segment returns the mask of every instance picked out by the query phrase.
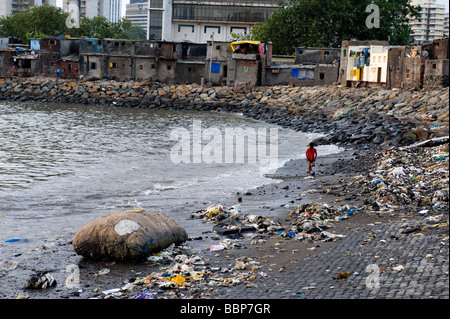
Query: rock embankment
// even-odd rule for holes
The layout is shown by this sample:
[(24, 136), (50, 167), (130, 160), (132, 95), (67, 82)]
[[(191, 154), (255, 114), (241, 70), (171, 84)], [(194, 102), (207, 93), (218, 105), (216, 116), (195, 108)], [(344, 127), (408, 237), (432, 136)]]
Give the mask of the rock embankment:
[(377, 88), (346, 88), (334, 86), (314, 87), (297, 87), (281, 86), (248, 88), (214, 87), (203, 87), (197, 84), (171, 85), (155, 82), (77, 81), (59, 79), (15, 78), (13, 79), (0, 79), (0, 100), (19, 101), (34, 101), (64, 103), (75, 103), (158, 109), (179, 109), (209, 111), (237, 112), (253, 118), (301, 131), (327, 133), (326, 137), (316, 142), (320, 144), (372, 145), (386, 147), (407, 145), (423, 140), (448, 134), (449, 106), (449, 88), (429, 91), (394, 90), (384, 90)]

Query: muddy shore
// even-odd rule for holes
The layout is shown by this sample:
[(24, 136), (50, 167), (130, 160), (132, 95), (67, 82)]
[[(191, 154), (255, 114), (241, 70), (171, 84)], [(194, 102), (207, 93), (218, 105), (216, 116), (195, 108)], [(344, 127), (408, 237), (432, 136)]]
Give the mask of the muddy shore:
[[(156, 298), (203, 299), (234, 298), (321, 298), (320, 295), (311, 294), (312, 288), (299, 291), (294, 288), (273, 289), (273, 287), (283, 287), (293, 280), (291, 272), (301, 265), (320, 258), (322, 253), (327, 253), (327, 259), (338, 259), (339, 247), (345, 240), (319, 241), (300, 241), (284, 237), (275, 232), (267, 233), (245, 233), (229, 236), (220, 236), (212, 231), (213, 224), (193, 219), (179, 220), (182, 225), (196, 224), (205, 229), (201, 237), (191, 238), (179, 253), (201, 256), (204, 260), (203, 267), (211, 268), (228, 269), (224, 274), (234, 274), (236, 260), (243, 257), (258, 262), (258, 268), (252, 272), (265, 274), (251, 280), (245, 279), (243, 283), (232, 285), (185, 285), (166, 288), (147, 288), (141, 284), (132, 285), (132, 289), (119, 289), (118, 294), (104, 292), (130, 285), (155, 272), (163, 273), (173, 264), (173, 260), (151, 261), (144, 263), (117, 263), (113, 261), (95, 262), (85, 260), (74, 253), (71, 242), (76, 230), (69, 234), (62, 234), (56, 238), (49, 238), (37, 244), (25, 254), (14, 254), (13, 249), (1, 258), (15, 263), (15, 267), (0, 277), (0, 299), (26, 298), (31, 299), (126, 299), (135, 298), (146, 293)], [(415, 114), (415, 121), (407, 121), (401, 116), (391, 116), (385, 126), (391, 129), (377, 135), (370, 130), (361, 134), (354, 134), (365, 125), (374, 125), (373, 130), (386, 120), (385, 115), (370, 114), (370, 122), (367, 114), (348, 113), (341, 119), (330, 120), (336, 113), (336, 109), (299, 114), (294, 117), (283, 117), (286, 113), (277, 110), (258, 112), (253, 108), (243, 115), (302, 130), (330, 133), (325, 140), (317, 141), (319, 155), (315, 179), (305, 179), (307, 167), (305, 160), (292, 160), (279, 169), (272, 177), (282, 182), (269, 184), (223, 200), (218, 204), (229, 206), (237, 204), (238, 198), (242, 198), (242, 214), (254, 214), (269, 217), (284, 225), (290, 226), (293, 220), (288, 215), (301, 204), (315, 202), (338, 206), (346, 205), (358, 207), (368, 206), (359, 186), (347, 187), (344, 193), (341, 187), (352, 184), (357, 176), (376, 169), (377, 159), (374, 155), (432, 137), (448, 135), (448, 108), (442, 112), (446, 117), (436, 116), (419, 121)], [(417, 212), (402, 211), (401, 207), (394, 212), (365, 213), (359, 212), (337, 223), (328, 231), (349, 237), (355, 234), (374, 232), (375, 228), (421, 217)], [(448, 236), (445, 242), (445, 234), (448, 230), (448, 197), (446, 202), (441, 203), (441, 207), (447, 207), (447, 214), (437, 209), (433, 214), (444, 215), (447, 225), (423, 232), (423, 237), (443, 242), (441, 254), (448, 254)], [(50, 273), (58, 283), (53, 287), (35, 290), (24, 288), (28, 278), (38, 273)], [(448, 298), (448, 258), (447, 262), (440, 266), (443, 270), (435, 281), (442, 282), (447, 292), (437, 293), (434, 289), (431, 297)], [(335, 143), (345, 148), (344, 152), (335, 156), (320, 157), (320, 144)], [(67, 280), (69, 274), (66, 268), (76, 264), (80, 272), (79, 287), (68, 287)], [(210, 250), (211, 245), (220, 243), (225, 237), (236, 243), (236, 247), (215, 252)], [(192, 212), (207, 208), (193, 205), (182, 207)], [(347, 292), (342, 292), (327, 298), (349, 298)], [(214, 106), (214, 110), (232, 111), (221, 104)], [(399, 242), (398, 246), (408, 250), (407, 242)], [(339, 272), (335, 269), (331, 269), (328, 279)], [(316, 283), (321, 279), (308, 277), (309, 282)], [(370, 298), (360, 294), (354, 294), (353, 298)], [(250, 101), (255, 99), (246, 95), (246, 99)], [(448, 189), (448, 162), (447, 158), (447, 185)], [(341, 134), (351, 129), (353, 133)], [(20, 96), (19, 101), (28, 100)], [(300, 274), (297, 281), (303, 281)], [(3, 95), (3, 100), (11, 97)], [(384, 298), (376, 294), (374, 298)], [(448, 88), (445, 92), (448, 101)], [(22, 245), (18, 242), (11, 245)]]

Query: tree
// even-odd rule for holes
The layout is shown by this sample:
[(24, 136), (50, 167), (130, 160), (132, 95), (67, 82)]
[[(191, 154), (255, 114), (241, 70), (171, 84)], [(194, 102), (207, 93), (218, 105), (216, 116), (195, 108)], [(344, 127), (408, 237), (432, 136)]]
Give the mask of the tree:
[(64, 12), (61, 8), (46, 5), (44, 6), (36, 6), (32, 7), (26, 11), (17, 13), (13, 15), (4, 17), (0, 19), (0, 35), (5, 36), (15, 36), (21, 39), (22, 43), (27, 43), (29, 39), (44, 36), (58, 36), (67, 34), (68, 30), (66, 24), (66, 20), (69, 14)]
[[(112, 23), (108, 21), (105, 17), (100, 16), (96, 16), (91, 19), (84, 17), (81, 20), (79, 28), (73, 28), (70, 32), (71, 36), (76, 36), (80, 37), (82, 36), (94, 38), (108, 38), (133, 39), (137, 35), (134, 27), (129, 20), (122, 19), (116, 23)], [(145, 32), (144, 30), (141, 31)]]
[(26, 11), (17, 13), (0, 19), (0, 36), (14, 36), (20, 38), (23, 43), (27, 43), (30, 38), (38, 38), (48, 36), (62, 36), (69, 35), (73, 37), (107, 38), (120, 39), (133, 39), (140, 40), (146, 38), (146, 32), (142, 29), (132, 25), (129, 20), (122, 19), (116, 23), (111, 23), (104, 17), (100, 16), (96, 16), (91, 19), (83, 17), (78, 28), (68, 26), (67, 22), (69, 14), (64, 12), (61, 8), (46, 5), (44, 6), (35, 6), (30, 8)]
[[(411, 5), (409, 0), (298, 0), (292, 0), (288, 3), (283, 0), (280, 4), (280, 9), (272, 14), (267, 21), (257, 24), (252, 31), (252, 37), (256, 40), (273, 42), (274, 54), (291, 54), (295, 47), (301, 46), (320, 47), (339, 47), (343, 40), (354, 38), (364, 40), (389, 40), (394, 44), (408, 44), (410, 30), (408, 24), (409, 15), (418, 16), (420, 8)], [(366, 12), (366, 7), (372, 3), (379, 7), (380, 19), (380, 28), (367, 28), (366, 20), (370, 13)]]

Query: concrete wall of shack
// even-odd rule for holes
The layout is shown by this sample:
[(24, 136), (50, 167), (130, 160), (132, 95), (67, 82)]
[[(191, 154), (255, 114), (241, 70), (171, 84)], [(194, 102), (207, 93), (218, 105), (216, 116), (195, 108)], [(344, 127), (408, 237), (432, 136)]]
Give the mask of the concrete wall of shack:
[(80, 74), (79, 63), (79, 61), (66, 61), (62, 60), (61, 62), (60, 60), (60, 68), (62, 71), (61, 77), (64, 78), (79, 78)]
[(449, 59), (441, 59), (437, 60), (425, 60), (424, 72), (423, 85), (426, 88), (438, 88), (442, 87), (449, 86)]
[(156, 80), (158, 75), (156, 66), (157, 62), (155, 58), (150, 56), (138, 56), (140, 57), (135, 57), (135, 63), (136, 69), (135, 74), (136, 80), (141, 81), (152, 81)]
[(79, 60), (80, 75), (87, 79), (101, 79), (107, 77), (107, 60), (104, 54), (81, 54)]
[(129, 56), (109, 56), (108, 63), (108, 68), (107, 75), (108, 79), (120, 81), (128, 81), (134, 79), (134, 59)]

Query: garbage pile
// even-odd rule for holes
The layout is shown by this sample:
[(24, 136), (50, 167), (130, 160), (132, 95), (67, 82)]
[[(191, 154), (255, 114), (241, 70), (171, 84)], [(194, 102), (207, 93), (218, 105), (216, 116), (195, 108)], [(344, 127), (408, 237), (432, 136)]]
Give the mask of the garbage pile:
[(330, 206), (327, 204), (321, 204), (313, 202), (300, 205), (296, 210), (291, 212), (289, 215), (292, 219), (292, 226), (290, 233), (296, 240), (313, 240), (332, 241), (346, 236), (345, 235), (333, 234), (325, 229), (333, 228), (335, 223), (346, 219), (360, 209), (346, 205), (339, 207)]
[(161, 299), (174, 298), (191, 299), (204, 298), (207, 293), (215, 287), (220, 286), (233, 286), (241, 284), (245, 284), (249, 288), (259, 286), (252, 283), (258, 278), (262, 278), (267, 277), (267, 273), (261, 272), (259, 262), (247, 257), (239, 257), (227, 267), (215, 267), (212, 261), (196, 254), (192, 254), (188, 246), (177, 246), (173, 245), (159, 253), (149, 257), (148, 261), (159, 267), (159, 271), (152, 272), (144, 277), (138, 277), (133, 281), (126, 284), (120, 288), (115, 288), (104, 291), (97, 298), (117, 298), (130, 297), (134, 299)]
[(332, 233), (325, 230), (334, 227), (333, 223), (346, 219), (360, 209), (346, 205), (341, 207), (331, 207), (327, 204), (319, 204), (314, 202), (300, 205), (297, 209), (289, 214), (291, 221), (287, 226), (275, 221), (271, 218), (254, 215), (249, 215), (243, 216), (239, 214), (240, 210), (233, 206), (229, 208), (216, 204), (209, 207), (205, 210), (196, 212), (191, 215), (192, 218), (202, 218), (202, 222), (212, 222), (216, 224), (213, 228), (217, 233), (224, 235), (231, 234), (232, 232), (253, 231), (257, 232), (261, 234), (273, 235), (278, 237), (289, 238), (301, 241), (306, 240), (313, 240), (332, 241), (346, 236)]
[(215, 204), (208, 207), (207, 209), (195, 212), (191, 214), (191, 218), (198, 218), (202, 219), (202, 222), (210, 222), (216, 224), (213, 228), (214, 231), (221, 235), (228, 235), (250, 231), (264, 232), (268, 230), (268, 232), (285, 229), (282, 225), (273, 220), (273, 218), (260, 216), (252, 214), (243, 216), (240, 210), (240, 205), (237, 205), (227, 208), (219, 204)]
[(376, 167), (368, 174), (368, 178), (363, 176), (359, 176), (359, 182), (363, 185), (361, 194), (365, 196), (368, 210), (383, 213), (393, 213), (397, 212), (410, 213), (418, 213), (422, 215), (444, 211), (448, 212), (449, 192), (449, 145), (445, 145), (423, 148), (410, 148), (390, 150), (376, 155)]

